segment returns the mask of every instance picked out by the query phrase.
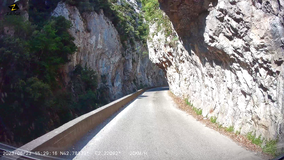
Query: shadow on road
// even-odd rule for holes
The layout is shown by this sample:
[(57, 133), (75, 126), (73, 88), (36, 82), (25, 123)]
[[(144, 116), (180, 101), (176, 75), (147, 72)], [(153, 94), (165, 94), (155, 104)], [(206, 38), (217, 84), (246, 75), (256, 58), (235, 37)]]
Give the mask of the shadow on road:
[(169, 87), (167, 86), (163, 87), (161, 87), (148, 90), (145, 92), (153, 92), (160, 91), (169, 90)]
[(147, 97), (149, 96), (141, 95), (136, 98), (138, 99), (142, 99), (146, 97)]

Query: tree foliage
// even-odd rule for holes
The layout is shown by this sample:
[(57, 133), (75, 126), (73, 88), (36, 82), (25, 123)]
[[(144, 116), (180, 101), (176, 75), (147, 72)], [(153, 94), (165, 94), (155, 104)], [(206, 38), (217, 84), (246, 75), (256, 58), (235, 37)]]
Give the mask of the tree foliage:
[(155, 23), (157, 27), (157, 32), (161, 31), (163, 28), (164, 32), (165, 30), (166, 36), (169, 36), (173, 34), (173, 31), (171, 27), (171, 23), (169, 19), (163, 12), (159, 7), (159, 3), (158, 0), (142, 0), (143, 10), (145, 14), (145, 19), (150, 23)]
[(67, 29), (71, 27), (71, 22), (66, 21), (64, 17), (53, 17), (48, 24), (43, 27), (41, 31), (36, 31), (34, 32), (30, 41), (31, 51), (33, 51), (36, 61), (35, 65), (37, 66), (35, 70), (40, 78), (41, 78), (46, 82), (50, 84), (55, 83), (58, 72), (57, 72), (61, 65), (65, 64), (65, 63), (69, 62), (68, 56), (74, 53), (76, 49), (76, 47), (73, 41), (75, 39), (68, 34)]
[(46, 21), (50, 18), (51, 14), (51, 13), (55, 8), (60, 0), (29, 0), (29, 19), (32, 24), (36, 24), (38, 29), (40, 29), (49, 21)]
[[(42, 27), (35, 26), (28, 21), (24, 21), (22, 18), (12, 17), (16, 19), (3, 19), (0, 23), (0, 95), (0, 141), (5, 142), (17, 142), (19, 145), (25, 143), (76, 117), (102, 105), (101, 97), (98, 96), (97, 81), (97, 76), (94, 71), (86, 67), (84, 68), (77, 66), (73, 73), (72, 79), (70, 83), (81, 86), (81, 90), (72, 88), (69, 85), (64, 87), (62, 78), (61, 80), (60, 68), (69, 61), (68, 57), (76, 51), (76, 47), (73, 42), (74, 38), (66, 31), (71, 27), (71, 23), (63, 17), (52, 17), (44, 23)], [(7, 26), (14, 30), (14, 35), (4, 35), (4, 29)], [(20, 31), (19, 25), (24, 29)], [(74, 83), (75, 79), (79, 83)]]

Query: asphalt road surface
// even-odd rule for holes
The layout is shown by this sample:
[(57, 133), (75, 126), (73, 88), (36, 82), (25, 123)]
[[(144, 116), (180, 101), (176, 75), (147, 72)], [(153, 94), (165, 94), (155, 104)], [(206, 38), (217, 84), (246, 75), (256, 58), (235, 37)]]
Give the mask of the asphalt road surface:
[(172, 98), (168, 94), (168, 86), (161, 88), (148, 90), (114, 116), (99, 129), (97, 129), (90, 134), (84, 145), (79, 153), (74, 159), (79, 160), (91, 160), (98, 159), (106, 160), (117, 159), (122, 160), (135, 159), (166, 160), (166, 159), (177, 160), (259, 160), (263, 159), (261, 155), (248, 151), (231, 140), (227, 137), (205, 126), (186, 113), (178, 109)]

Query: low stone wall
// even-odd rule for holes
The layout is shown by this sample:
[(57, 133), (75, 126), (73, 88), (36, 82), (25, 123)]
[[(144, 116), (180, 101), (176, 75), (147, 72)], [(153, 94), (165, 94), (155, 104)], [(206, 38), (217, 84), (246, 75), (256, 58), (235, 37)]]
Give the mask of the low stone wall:
[[(81, 116), (69, 122), (50, 132), (49, 132), (42, 136), (24, 145), (18, 149), (12, 152), (11, 156), (13, 156), (12, 159), (20, 158), (19, 155), (24, 152), (33, 152), (38, 151), (42, 155), (37, 155), (26, 153), (24, 157), (34, 157), (30, 159), (32, 159), (37, 157), (41, 159), (43, 155), (48, 155), (45, 159), (51, 159), (47, 157), (50, 156), (55, 156), (53, 153), (60, 151), (64, 151), (71, 147), (90, 131), (97, 127), (100, 124), (107, 119), (122, 107), (130, 102), (135, 99), (145, 91), (151, 88), (145, 88), (147, 89), (142, 89), (132, 94), (130, 94), (108, 104), (88, 113)], [(8, 159), (12, 158), (9, 155)]]

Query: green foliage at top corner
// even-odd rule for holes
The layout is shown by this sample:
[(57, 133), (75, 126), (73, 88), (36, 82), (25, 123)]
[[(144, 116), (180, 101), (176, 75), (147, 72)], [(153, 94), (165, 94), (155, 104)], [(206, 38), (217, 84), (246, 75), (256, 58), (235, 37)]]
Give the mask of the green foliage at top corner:
[(146, 44), (146, 40), (148, 36), (149, 28), (147, 24), (143, 22), (144, 18), (142, 14), (138, 14), (133, 7), (129, 3), (124, 0), (121, 0), (121, 5), (117, 4), (117, 0), (85, 0), (81, 1), (73, 0), (65, 0), (65, 2), (71, 5), (73, 5), (77, 7), (81, 13), (84, 12), (89, 12), (94, 11), (100, 14), (100, 10), (103, 10), (105, 16), (109, 18), (112, 22), (116, 28), (119, 33), (121, 42), (124, 44), (127, 42), (133, 45), (134, 47), (134, 41), (136, 40), (140, 41), (145, 44)]
[(171, 27), (171, 23), (169, 19), (163, 12), (159, 7), (159, 3), (158, 0), (142, 0), (143, 10), (145, 14), (145, 18), (148, 22), (152, 24), (156, 24), (157, 28), (157, 29), (154, 34), (163, 30), (166, 36), (167, 37), (171, 35), (173, 35), (173, 31)]
[(111, 9), (113, 13), (112, 15), (107, 15), (112, 21), (114, 25), (117, 29), (120, 35), (121, 40), (123, 44), (126, 42), (128, 42), (134, 46), (134, 40), (139, 41), (146, 45), (146, 43), (149, 31), (149, 27), (147, 23), (144, 23), (144, 18), (143, 14), (140, 13), (140, 14), (136, 12), (134, 8), (129, 3), (124, 0), (122, 0), (120, 5), (119, 5), (115, 3), (111, 3)]
[(143, 10), (145, 13), (145, 19), (150, 22), (156, 19), (157, 18), (162, 18), (162, 16), (159, 10), (159, 4), (158, 0), (142, 0)]
[(47, 24), (51, 16), (51, 12), (55, 9), (57, 5), (60, 1), (61, 0), (29, 0), (29, 19), (31, 23), (36, 25), (37, 27), (37, 29), (41, 29), (43, 26)]

